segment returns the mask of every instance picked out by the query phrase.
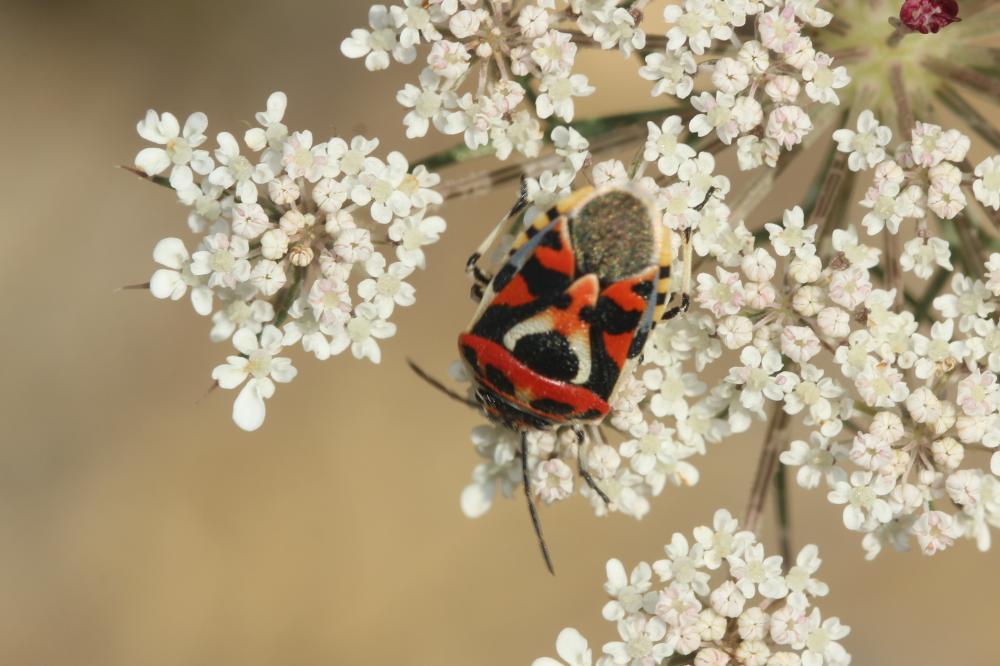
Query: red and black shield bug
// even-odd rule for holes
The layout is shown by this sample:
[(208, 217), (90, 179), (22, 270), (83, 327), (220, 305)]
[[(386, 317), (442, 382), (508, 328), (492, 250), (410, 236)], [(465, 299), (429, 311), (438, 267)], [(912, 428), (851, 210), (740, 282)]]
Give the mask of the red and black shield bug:
[[(524, 196), (468, 263), (480, 304), (468, 328), (458, 336), (459, 351), (473, 379), (475, 402), (450, 394), (481, 409), (489, 419), (521, 434), (522, 475), (531, 517), (547, 567), (553, 570), (534, 504), (527, 467), (527, 431), (571, 428), (582, 443), (584, 427), (596, 441), (601, 441), (597, 427), (609, 413), (616, 387), (638, 361), (650, 331), (656, 323), (688, 310), (691, 260), (690, 229), (684, 230), (684, 284), (679, 305), (667, 310), (672, 261), (671, 234), (650, 197), (635, 186), (578, 189), (532, 220), (516, 238), (503, 265), (493, 277), (483, 273), (478, 265), (482, 252), (491, 245), (504, 222), (525, 208)], [(610, 501), (582, 466), (577, 465), (582, 477), (606, 502)], [(440, 389), (447, 389), (416, 370)]]

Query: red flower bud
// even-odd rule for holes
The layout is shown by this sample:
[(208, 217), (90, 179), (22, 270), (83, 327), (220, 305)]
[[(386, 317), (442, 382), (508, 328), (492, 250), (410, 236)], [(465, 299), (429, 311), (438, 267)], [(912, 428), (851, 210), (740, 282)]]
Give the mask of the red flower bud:
[(956, 0), (905, 0), (900, 10), (900, 20), (906, 27), (924, 34), (931, 33), (936, 33), (943, 27), (961, 20), (958, 16), (959, 8)]

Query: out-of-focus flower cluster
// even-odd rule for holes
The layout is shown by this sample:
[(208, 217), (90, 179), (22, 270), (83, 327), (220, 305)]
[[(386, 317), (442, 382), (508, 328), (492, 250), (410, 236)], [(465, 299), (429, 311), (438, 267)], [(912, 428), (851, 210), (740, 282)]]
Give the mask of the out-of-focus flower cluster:
[[(424, 136), (431, 125), (446, 134), (463, 135), (468, 149), (491, 147), (502, 160), (515, 151), (531, 158), (539, 153), (545, 139), (545, 126), (554, 127), (556, 119), (569, 123), (574, 119), (574, 100), (595, 92), (585, 75), (572, 72), (579, 47), (618, 50), (627, 57), (636, 51), (645, 61), (638, 74), (653, 83), (652, 95), (690, 101), (689, 129), (701, 137), (712, 135), (726, 145), (737, 143), (742, 167), (774, 166), (782, 150), (791, 150), (814, 128), (810, 113), (816, 105), (839, 104), (838, 91), (850, 83), (846, 70), (816, 48), (807, 31), (826, 26), (833, 17), (813, 0), (686, 0), (681, 5), (669, 4), (662, 12), (669, 27), (665, 35), (648, 39), (642, 26), (646, 2), (619, 3), (615, 0), (541, 0), (519, 3), (502, 0), (405, 0), (404, 5), (374, 5), (369, 12), (369, 29), (356, 29), (340, 46), (346, 56), (364, 59), (369, 71), (387, 68), (391, 59), (407, 64), (416, 60), (419, 47), (426, 46), (426, 65), (415, 84), (407, 84), (397, 95), (397, 101), (409, 110), (404, 119), (408, 137)], [(561, 131), (548, 137), (553, 144), (574, 153), (586, 149), (586, 142)], [(757, 38), (742, 41), (734, 36), (737, 30), (752, 25)], [(694, 91), (698, 73), (705, 73), (710, 84), (706, 90)], [(581, 164), (570, 162), (565, 169), (575, 172)]]
[(426, 263), (423, 248), (436, 241), (446, 225), (442, 218), (428, 215), (428, 208), (443, 201), (434, 188), (441, 179), (421, 166), (411, 169), (404, 155), (392, 151), (384, 160), (374, 155), (379, 141), (357, 136), (348, 142), (337, 137), (318, 143), (310, 131), (290, 131), (283, 122), (287, 100), (280, 91), (269, 96), (266, 110), (255, 115), (259, 125), (245, 132), (244, 147), (228, 131), (217, 134), (217, 147), (211, 153), (206, 145), (207, 116), (193, 113), (182, 126), (173, 114), (150, 111), (137, 127), (139, 135), (157, 146), (140, 150), (134, 164), (147, 176), (174, 189), (180, 202), (191, 209), (186, 220), (190, 231), (201, 236), (190, 251), (183, 240), (173, 237), (161, 240), (154, 249), (154, 260), (163, 267), (154, 273), (148, 287), (156, 298), (177, 300), (189, 293), (195, 311), (212, 319), (211, 341), (231, 341), (237, 351), (211, 373), (223, 389), (242, 388), (233, 405), (233, 420), (246, 431), (260, 427), (265, 417), (264, 401), (273, 395), (276, 383), (290, 382), (298, 373), (283, 352), (296, 344), (322, 361), (349, 349), (356, 358), (380, 362), (379, 340), (394, 336), (397, 327), (389, 320), (395, 308), (414, 304), (414, 288), (406, 280)]
[(682, 664), (704, 666), (846, 666), (852, 659), (839, 642), (851, 631), (835, 617), (825, 619), (814, 601), (828, 594), (828, 586), (815, 577), (821, 563), (816, 546), (805, 546), (784, 573), (781, 556), (766, 556), (763, 546), (750, 531), (743, 531), (726, 510), (718, 510), (711, 526), (696, 527), (691, 538), (676, 532), (665, 549), (665, 558), (652, 563), (640, 562), (629, 573), (618, 559), (609, 560), (604, 588), (610, 598), (601, 612), (605, 619), (616, 624), (620, 639), (603, 645), (602, 655), (595, 660), (585, 638), (574, 629), (563, 629), (555, 644), (562, 662), (547, 657), (534, 660), (533, 666), (588, 666)]

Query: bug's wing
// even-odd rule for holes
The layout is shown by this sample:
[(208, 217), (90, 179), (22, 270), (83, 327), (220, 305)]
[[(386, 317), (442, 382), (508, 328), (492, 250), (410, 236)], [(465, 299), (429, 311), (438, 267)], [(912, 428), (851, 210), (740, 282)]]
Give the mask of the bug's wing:
[(569, 234), (567, 217), (557, 216), (540, 230), (534, 225), (525, 229), (519, 237), (520, 245), (512, 251), (510, 257), (488, 286), (474, 317), (471, 329), (478, 334), (497, 339), (512, 325), (535, 314), (546, 307), (567, 290), (575, 275), (575, 258)]
[(652, 266), (640, 274), (615, 282), (601, 291), (592, 320), (590, 329), (592, 374), (586, 386), (606, 400), (610, 398), (620, 376), (631, 369), (641, 352), (655, 321), (655, 313), (657, 305), (656, 289), (659, 273), (659, 266)]

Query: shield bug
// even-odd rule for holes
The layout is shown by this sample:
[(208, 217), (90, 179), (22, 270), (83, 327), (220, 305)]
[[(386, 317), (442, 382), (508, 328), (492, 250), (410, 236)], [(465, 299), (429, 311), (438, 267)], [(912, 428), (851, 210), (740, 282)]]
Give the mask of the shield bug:
[[(617, 385), (639, 359), (650, 331), (657, 322), (688, 310), (691, 258), (689, 229), (684, 230), (684, 285), (678, 306), (668, 309), (672, 260), (671, 235), (651, 197), (634, 185), (578, 189), (526, 224), (516, 238), (501, 268), (491, 277), (479, 268), (480, 259), (506, 221), (525, 209), (523, 186), (521, 199), (466, 264), (475, 281), (473, 293), (480, 303), (468, 328), (459, 335), (459, 352), (472, 377), (475, 402), (465, 400), (416, 370), (438, 388), (483, 411), (488, 418), (519, 433), (522, 474), (530, 514), (547, 567), (553, 571), (532, 495), (527, 465), (527, 433), (532, 430), (572, 429), (582, 444), (586, 428), (596, 442), (602, 439), (597, 427), (609, 413)], [(579, 474), (606, 503), (608, 499), (578, 461)]]

